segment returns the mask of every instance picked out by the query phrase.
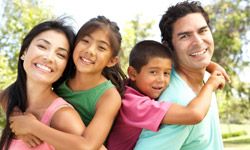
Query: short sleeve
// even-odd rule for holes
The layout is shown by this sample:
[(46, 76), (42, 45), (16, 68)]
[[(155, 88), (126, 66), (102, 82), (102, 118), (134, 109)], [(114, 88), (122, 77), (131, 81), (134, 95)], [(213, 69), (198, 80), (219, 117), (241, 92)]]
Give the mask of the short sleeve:
[(139, 127), (137, 128), (142, 128), (154, 131), (158, 131), (159, 125), (160, 127), (161, 122), (165, 115), (171, 105), (171, 102), (161, 102), (153, 100), (146, 96), (145, 96), (134, 90), (133, 92), (133, 90), (128, 92), (130, 93), (125, 95), (125, 99), (123, 99), (122, 104), (120, 111), (121, 117), (123, 118), (124, 122), (132, 126)]

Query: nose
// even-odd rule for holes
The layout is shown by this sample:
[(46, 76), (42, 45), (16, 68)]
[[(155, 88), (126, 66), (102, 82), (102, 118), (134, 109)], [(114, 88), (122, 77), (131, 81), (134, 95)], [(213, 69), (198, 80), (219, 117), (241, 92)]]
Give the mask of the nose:
[(90, 44), (88, 48), (87, 49), (87, 54), (88, 52), (91, 56), (94, 55), (96, 48), (95, 44)]
[(195, 33), (193, 37), (193, 41), (194, 43), (199, 44), (203, 42), (202, 37), (202, 36), (196, 33)]
[(55, 56), (53, 55), (55, 55), (53, 50), (50, 50), (46, 52), (43, 56), (43, 60), (50, 62), (52, 61)]
[(162, 82), (163, 82), (165, 78), (164, 75), (165, 74), (159, 74), (157, 78), (157, 81)]

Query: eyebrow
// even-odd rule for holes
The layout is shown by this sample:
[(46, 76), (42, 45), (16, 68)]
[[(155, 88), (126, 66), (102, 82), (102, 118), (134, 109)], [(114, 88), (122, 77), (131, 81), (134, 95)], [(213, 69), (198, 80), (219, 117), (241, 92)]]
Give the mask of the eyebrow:
[(99, 42), (104, 44), (108, 46), (109, 48), (110, 46), (110, 44), (104, 41), (99, 41)]
[[(98, 42), (102, 43), (108, 46), (109, 47), (111, 47), (110, 44), (105, 41), (102, 40), (98, 40)], [(90, 37), (88, 38), (95, 39), (90, 35), (86, 35), (86, 37)]]
[[(36, 41), (42, 41), (50, 45), (52, 44), (48, 41), (44, 39), (39, 39)], [(62, 47), (57, 48), (59, 49), (67, 52), (69, 52), (69, 50)]]
[[(159, 69), (161, 67), (155, 66), (151, 66), (153, 67), (149, 67), (149, 69)], [(164, 68), (169, 71), (170, 70), (172, 70), (172, 67), (168, 68)]]
[(202, 30), (208, 28), (208, 25), (202, 27), (198, 30)]
[[(179, 36), (189, 34), (191, 33), (191, 31), (187, 31), (185, 32), (181, 32), (176, 35)], [(202, 26), (202, 27), (198, 29), (198, 31), (208, 28), (208, 25), (204, 25), (206, 26)]]

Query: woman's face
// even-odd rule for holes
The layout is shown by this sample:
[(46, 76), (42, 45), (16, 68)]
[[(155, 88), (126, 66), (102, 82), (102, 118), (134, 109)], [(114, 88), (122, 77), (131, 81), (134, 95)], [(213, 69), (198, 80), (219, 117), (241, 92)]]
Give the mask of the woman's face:
[(24, 60), (23, 66), (25, 71), (27, 75), (27, 81), (30, 82), (35, 81), (36, 83), (43, 84), (51, 84), (58, 80), (62, 74), (67, 64), (70, 49), (69, 47), (69, 43), (64, 33), (58, 31), (52, 30), (47, 30), (37, 35), (31, 42), (29, 46), (25, 51), (22, 58), (20, 58)]

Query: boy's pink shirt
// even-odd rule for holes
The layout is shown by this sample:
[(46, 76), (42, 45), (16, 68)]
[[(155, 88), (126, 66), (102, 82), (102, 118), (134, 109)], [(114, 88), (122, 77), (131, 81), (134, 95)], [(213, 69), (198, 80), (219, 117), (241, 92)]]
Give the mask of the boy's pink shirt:
[(171, 104), (170, 102), (159, 102), (149, 98), (149, 97), (144, 95), (140, 93), (134, 89), (126, 85), (126, 90), (124, 95), (124, 99), (122, 100), (122, 104), (121, 108), (111, 132), (107, 141), (107, 148), (110, 150), (128, 150), (133, 149), (138, 139), (142, 129), (146, 129), (154, 131), (158, 130), (162, 120), (164, 117)]

